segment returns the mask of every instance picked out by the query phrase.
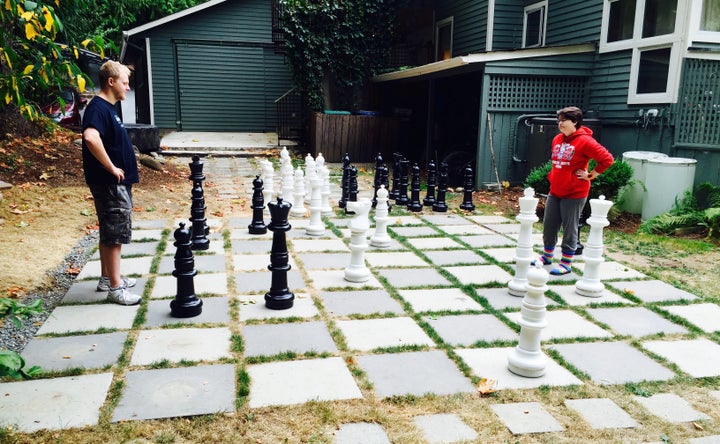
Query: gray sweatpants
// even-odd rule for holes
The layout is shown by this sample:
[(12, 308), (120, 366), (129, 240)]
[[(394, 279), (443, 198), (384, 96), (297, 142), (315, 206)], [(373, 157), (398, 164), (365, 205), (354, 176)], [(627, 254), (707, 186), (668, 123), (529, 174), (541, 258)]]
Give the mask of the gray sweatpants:
[(570, 253), (574, 254), (579, 240), (578, 226), (580, 217), (587, 198), (567, 199), (559, 198), (552, 195), (548, 195), (546, 202), (543, 220), (543, 247), (553, 247), (557, 244), (558, 232), (562, 227), (563, 233), (563, 237), (561, 246), (563, 253)]

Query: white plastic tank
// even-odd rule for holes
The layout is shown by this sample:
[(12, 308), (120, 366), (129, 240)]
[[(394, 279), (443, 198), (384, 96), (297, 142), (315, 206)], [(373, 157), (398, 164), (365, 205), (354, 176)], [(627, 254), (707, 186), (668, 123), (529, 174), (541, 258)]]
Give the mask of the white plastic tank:
[(648, 159), (646, 166), (646, 188), (643, 198), (643, 203), (641, 217), (643, 221), (671, 210), (677, 201), (681, 201), (684, 197), (686, 192), (693, 189), (696, 165), (697, 161), (690, 158), (667, 157), (661, 158)]
[(621, 210), (635, 214), (641, 214), (643, 206), (643, 199), (646, 176), (646, 165), (649, 159), (669, 157), (666, 154), (658, 152), (646, 151), (627, 151), (622, 154), (622, 160), (632, 167), (633, 173), (630, 184), (624, 187), (620, 195), (623, 198)]

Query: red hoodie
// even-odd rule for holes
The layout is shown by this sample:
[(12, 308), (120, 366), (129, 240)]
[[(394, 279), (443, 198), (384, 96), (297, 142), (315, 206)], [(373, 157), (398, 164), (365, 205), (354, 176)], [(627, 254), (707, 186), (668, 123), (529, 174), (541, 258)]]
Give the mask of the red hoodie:
[(575, 171), (579, 169), (586, 170), (590, 159), (596, 160), (595, 172), (601, 173), (611, 166), (614, 160), (611, 153), (592, 137), (593, 131), (586, 126), (582, 126), (569, 136), (560, 133), (552, 140), (552, 167), (548, 175), (548, 179), (550, 183), (550, 194), (560, 198), (581, 198), (588, 197), (591, 182), (576, 177)]

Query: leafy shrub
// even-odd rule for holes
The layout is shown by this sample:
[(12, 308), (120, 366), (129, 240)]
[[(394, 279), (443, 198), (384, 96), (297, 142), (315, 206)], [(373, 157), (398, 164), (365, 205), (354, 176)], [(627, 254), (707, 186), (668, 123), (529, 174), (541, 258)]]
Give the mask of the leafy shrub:
[[(8, 350), (0, 350), (0, 378), (9, 376), (15, 379), (30, 378), (40, 372), (40, 368), (36, 366), (24, 371), (25, 362), (23, 358), (16, 352)], [(0, 298), (0, 318), (9, 318), (18, 328), (22, 325), (20, 319), (42, 311), (42, 300), (38, 299), (29, 305), (19, 303), (9, 298)]]
[(693, 229), (706, 230), (709, 237), (720, 238), (720, 188), (707, 182), (699, 185), (691, 192), (687, 192), (681, 200), (676, 202), (672, 210), (654, 217), (642, 223), (639, 231), (655, 234), (672, 234), (680, 229)]

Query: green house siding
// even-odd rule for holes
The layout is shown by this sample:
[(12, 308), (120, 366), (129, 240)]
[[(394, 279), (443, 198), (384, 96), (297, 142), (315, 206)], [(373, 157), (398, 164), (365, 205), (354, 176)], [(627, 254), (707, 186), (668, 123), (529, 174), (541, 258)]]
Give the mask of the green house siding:
[(579, 43), (599, 41), (602, 17), (603, 0), (549, 0), (546, 33), (546, 45), (561, 45), (571, 43)]
[(496, 0), (495, 5), (495, 9), (493, 31), (493, 43), (492, 47), (493, 51), (515, 49), (520, 48), (522, 43), (523, 19), (523, 14), (524, 6), (515, 0)]
[(453, 28), (453, 48), (452, 57), (485, 51), (487, 27), (487, 2), (483, 2), (474, 0), (440, 0), (436, 6), (436, 20), (441, 20), (450, 17), (454, 17)]

